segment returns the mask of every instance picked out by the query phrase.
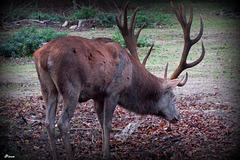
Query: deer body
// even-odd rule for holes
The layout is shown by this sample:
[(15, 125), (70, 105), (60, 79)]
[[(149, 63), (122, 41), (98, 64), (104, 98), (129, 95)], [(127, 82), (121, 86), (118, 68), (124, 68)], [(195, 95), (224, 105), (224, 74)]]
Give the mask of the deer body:
[(73, 115), (78, 102), (83, 102), (93, 98), (98, 118), (102, 129), (103, 149), (103, 157), (110, 158), (110, 136), (113, 113), (117, 104), (131, 111), (141, 114), (149, 114), (161, 117), (175, 124), (180, 118), (179, 113), (174, 104), (174, 95), (172, 90), (177, 86), (183, 86), (187, 80), (187, 73), (185, 80), (176, 78), (185, 69), (195, 66), (203, 59), (205, 52), (204, 47), (202, 43), (202, 53), (199, 59), (189, 64), (185, 63), (190, 47), (201, 38), (203, 28), (202, 24), (200, 34), (193, 41), (189, 38), (192, 15), (185, 30), (186, 22), (185, 12), (181, 12), (180, 17), (174, 7), (173, 9), (184, 30), (185, 41), (185, 45), (180, 65), (168, 81), (167, 78), (167, 65), (165, 71), (164, 78), (159, 78), (150, 73), (145, 67), (145, 63), (152, 49), (153, 45), (142, 63), (140, 62), (137, 53), (136, 42), (143, 25), (135, 36), (134, 34), (136, 9), (133, 15), (129, 29), (127, 26), (127, 3), (124, 9), (124, 23), (121, 22), (121, 15), (117, 19), (117, 24), (123, 36), (129, 52), (119, 44), (111, 39), (105, 38), (88, 39), (79, 37), (60, 37), (48, 43), (34, 53), (34, 60), (41, 87), (43, 98), (47, 107), (45, 124), (46, 126), (54, 159), (58, 159), (54, 132), (56, 111), (59, 96), (63, 101), (62, 113), (57, 123), (69, 159), (73, 159), (73, 155), (68, 136), (69, 122)]
[[(77, 102), (82, 102), (90, 99), (94, 99), (97, 112), (102, 128), (103, 126), (105, 114), (110, 116), (109, 119), (107, 115), (106, 123), (110, 124), (112, 113), (113, 112), (118, 101), (119, 94), (130, 85), (132, 65), (129, 57), (126, 53), (126, 50), (117, 43), (109, 39), (105, 39), (101, 38), (92, 40), (78, 37), (60, 37), (50, 42), (38, 50), (34, 54), (34, 58), (41, 86), (43, 97), (47, 107), (46, 116), (46, 125), (50, 139), (50, 143), (54, 159), (57, 159), (54, 131), (54, 123), (56, 108), (59, 94), (63, 100), (63, 112), (58, 122), (58, 127), (63, 138), (63, 142), (68, 153), (68, 157), (72, 157), (71, 147), (68, 141), (68, 136), (67, 134), (69, 126), (69, 122), (73, 114), (77, 104)], [(108, 108), (104, 107), (105, 102), (107, 104)]]
[[(143, 65), (130, 56), (126, 49), (121, 46), (113, 40), (101, 38), (97, 39), (87, 39), (79, 37), (61, 37), (50, 42), (38, 50), (34, 54), (34, 58), (39, 78), (41, 83), (42, 91), (45, 102), (54, 101), (47, 113), (46, 123), (47, 127), (53, 122), (49, 119), (54, 117), (57, 101), (58, 93), (63, 98), (63, 102), (68, 102), (64, 107), (66, 110), (58, 121), (58, 125), (62, 134), (67, 130), (69, 126), (62, 126), (63, 121), (69, 121), (72, 116), (76, 106), (76, 102), (83, 102), (94, 98), (95, 105), (102, 128), (103, 128), (104, 119), (108, 114), (110, 117), (107, 121), (107, 123), (111, 123), (113, 112), (117, 104), (131, 111), (141, 114), (149, 114), (158, 115), (161, 109), (159, 106), (159, 99), (163, 94), (163, 79), (158, 78), (147, 71)], [(171, 120), (179, 120), (179, 116), (177, 110), (172, 110), (177, 113)], [(104, 106), (105, 101), (109, 101), (110, 106)], [(108, 107), (109, 108), (104, 111), (104, 107)], [(68, 114), (71, 116), (64, 116), (64, 114)], [(48, 130), (54, 130), (52, 128)], [(108, 130), (110, 133), (110, 127)]]
[[(39, 76), (41, 77), (41, 74), (47, 74), (59, 93), (65, 96), (65, 89), (69, 86), (79, 88), (79, 97), (78, 102), (84, 102), (90, 99), (100, 99), (110, 93), (115, 92), (124, 93), (120, 96), (119, 103), (123, 106), (139, 106), (140, 108), (141, 101), (146, 102), (147, 98), (154, 97), (157, 93), (161, 94), (160, 85), (164, 80), (155, 76), (149, 72), (137, 61), (129, 56), (125, 48), (124, 48), (114, 41), (110, 39), (87, 39), (79, 37), (60, 37), (52, 41), (35, 52), (34, 57)], [(146, 111), (139, 111), (133, 107), (131, 110), (140, 113), (146, 113)], [(148, 97), (143, 97), (144, 93)], [(44, 51), (46, 50), (50, 51), (47, 53)]]

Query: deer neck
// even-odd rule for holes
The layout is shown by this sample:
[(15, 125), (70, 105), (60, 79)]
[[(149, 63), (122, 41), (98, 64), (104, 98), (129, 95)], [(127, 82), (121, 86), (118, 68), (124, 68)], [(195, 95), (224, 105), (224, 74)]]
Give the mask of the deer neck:
[(123, 107), (131, 111), (141, 114), (154, 114), (157, 110), (158, 99), (160, 98), (162, 94), (162, 90), (160, 85), (162, 80), (162, 79), (158, 78), (152, 74), (148, 71), (146, 69), (143, 65), (138, 62), (134, 62), (136, 63), (133, 63), (132, 78), (132, 82), (128, 89), (126, 89), (124, 93), (121, 95), (119, 104)]

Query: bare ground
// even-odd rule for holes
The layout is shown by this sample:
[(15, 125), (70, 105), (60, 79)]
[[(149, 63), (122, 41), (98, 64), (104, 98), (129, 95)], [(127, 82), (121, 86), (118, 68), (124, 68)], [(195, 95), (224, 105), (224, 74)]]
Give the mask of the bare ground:
[[(219, 117), (224, 125), (223, 127), (228, 126), (231, 132), (231, 136), (230, 140), (225, 140), (236, 149), (227, 151), (226, 153), (226, 157), (234, 157), (239, 150), (239, 139), (240, 127), (239, 123), (240, 113), (239, 99), (240, 95), (239, 81), (235, 79), (226, 79), (199, 77), (198, 78), (190, 77), (187, 83), (184, 87), (179, 87), (175, 89), (175, 94), (177, 95), (176, 102), (178, 105), (183, 118), (182, 126), (183, 124), (184, 126), (188, 113), (190, 113), (196, 116), (200, 113), (210, 117)], [(8, 91), (1, 92), (1, 105), (8, 105), (19, 101), (28, 101), (29, 97), (39, 97), (41, 94), (39, 87), (39, 82), (35, 73), (32, 73), (25, 77), (17, 77), (13, 78), (5, 77), (1, 77), (1, 85), (5, 86), (13, 84), (17, 84), (16, 89)], [(37, 149), (44, 144), (47, 143), (47, 137), (46, 133), (42, 133), (42, 138), (37, 142), (34, 138), (35, 142), (27, 144)], [(75, 155), (78, 157), (92, 158), (98, 159), (101, 155), (100, 148), (100, 144), (94, 144), (95, 147), (98, 147), (98, 152), (93, 154), (81, 153), (81, 155)], [(33, 116), (34, 118), (27, 119), (28, 125), (33, 125), (38, 122), (42, 124), (44, 123), (44, 117), (38, 118), (37, 116)], [(184, 155), (180, 154), (180, 159), (184, 157), (197, 159), (202, 159), (198, 152), (194, 155), (188, 155), (185, 157), (185, 152)], [(179, 156), (177, 152), (172, 151), (170, 156), (167, 154), (160, 159), (167, 159), (172, 158), (175, 156)], [(75, 116), (72, 124), (81, 130), (82, 126), (77, 124), (80, 117)], [(113, 151), (116, 156), (115, 158), (118, 159), (122, 149), (114, 149)], [(206, 105), (210, 106), (212, 105), (216, 107), (210, 109), (202, 110), (201, 107)], [(133, 114), (133, 117), (138, 117), (125, 122), (129, 123), (132, 121), (139, 121), (139, 116)], [(24, 65), (27, 64), (33, 64), (33, 61), (20, 61), (19, 63)], [(20, 116), (16, 117), (19, 122), (24, 123), (25, 118)], [(71, 129), (73, 134), (72, 137), (76, 136), (78, 130)], [(25, 136), (31, 137), (29, 132), (24, 131), (23, 139)], [(78, 113), (84, 111), (85, 104), (83, 104), (82, 109), (75, 112)], [(126, 144), (118, 142), (114, 145), (127, 146)], [(62, 157), (66, 157), (64, 149), (61, 150)], [(209, 159), (221, 158), (225, 156), (220, 157), (216, 155)], [(74, 146), (76, 147), (75, 151), (79, 154), (79, 146)], [(173, 134), (170, 138), (175, 136), (175, 131), (169, 131)], [(92, 107), (92, 103), (91, 101), (86, 104)], [(165, 148), (170, 147), (164, 141)], [(200, 144), (201, 147), (208, 144), (206, 141), (204, 144)], [(196, 102), (200, 108), (196, 107), (193, 109)], [(134, 135), (129, 138), (135, 140), (135, 133)], [(203, 148), (200, 152), (207, 154)], [(51, 154), (48, 147), (47, 155)], [(96, 119), (90, 115), (89, 119)], [(130, 150), (128, 154), (127, 155), (135, 151)], [(99, 122), (94, 121), (94, 126)], [(17, 132), (16, 127), (12, 132)], [(194, 100), (194, 106), (190, 105)], [(188, 108), (180, 107), (186, 105)], [(176, 130), (178, 126), (171, 129)], [(165, 151), (159, 155), (164, 155)], [(43, 127), (39, 128), (42, 132)], [(161, 75), (161, 73), (156, 73), (157, 75)], [(99, 128), (96, 131), (101, 132)], [(98, 138), (101, 137), (98, 132)], [(161, 135), (166, 138), (167, 135)], [(149, 147), (155, 144), (149, 144)], [(145, 158), (149, 156), (144, 154)], [(137, 155), (136, 157), (132, 159), (138, 159)], [(39, 159), (44, 159), (47, 157), (43, 157)], [(154, 123), (155, 119), (150, 123)], [(139, 132), (139, 128), (135, 132)], [(140, 132), (136, 134), (144, 134)], [(206, 155), (208, 158), (212, 156)], [(123, 126), (128, 125), (124, 123)], [(137, 143), (133, 145), (140, 145)], [(221, 125), (217, 126), (221, 128)], [(154, 139), (154, 136), (150, 138)], [(44, 114), (44, 109), (42, 113)], [(118, 130), (120, 131), (124, 128)], [(182, 143), (179, 139), (178, 141)], [(225, 154), (224, 152), (220, 154)], [(225, 107), (218, 107), (223, 106)], [(45, 148), (44, 153), (45, 155)]]
[[(240, 80), (236, 79), (224, 78), (218, 78), (200, 77), (194, 78), (196, 77), (190, 77), (186, 85), (182, 87), (177, 87), (175, 90), (175, 94), (179, 97), (186, 97), (196, 95), (202, 97), (201, 101), (212, 101), (216, 103), (228, 105), (236, 107), (240, 105), (240, 99), (237, 97), (240, 97)], [(40, 86), (38, 78), (36, 73), (28, 73), (27, 76), (23, 76), (19, 77), (18, 76), (10, 77), (6, 74), (1, 75), (0, 80), (0, 86), (8, 86), (12, 84), (16, 84), (16, 89), (11, 90), (11, 89), (0, 92), (0, 99), (14, 99), (23, 98), (27, 96), (34, 96), (41, 95)], [(34, 62), (30, 60), (29, 61), (23, 60), (18, 60), (8, 59), (2, 58), (0, 66), (3, 65), (8, 64), (13, 62), (21, 65), (30, 64), (34, 64)], [(162, 73), (156, 71), (155, 74), (160, 77)], [(192, 71), (194, 72), (194, 68)]]
[[(117, 127), (120, 132), (129, 122), (134, 121), (150, 119), (140, 126), (134, 135), (129, 137), (128, 141), (123, 143), (113, 140), (112, 146), (116, 148), (112, 152), (116, 159), (127, 159), (126, 156), (133, 155), (132, 159), (139, 159), (139, 156), (133, 154), (136, 153), (140, 155), (145, 154), (142, 158), (157, 159), (154, 155), (160, 155), (160, 159), (200, 159), (204, 158), (211, 159), (233, 159), (232, 153), (236, 154), (240, 150), (239, 143), (239, 138), (240, 128), (239, 124), (240, 112), (240, 80), (231, 78), (213, 78), (213, 76), (201, 76), (203, 72), (207, 72), (212, 69), (208, 69), (204, 64), (202, 69), (200, 66), (196, 71), (191, 70), (192, 73), (200, 75), (199, 77), (190, 76), (187, 85), (174, 89), (177, 96), (176, 103), (180, 110), (183, 119), (181, 123), (169, 130), (164, 125), (156, 126), (155, 125), (159, 120), (151, 117), (143, 118), (118, 108), (115, 114), (114, 126), (122, 123), (122, 127)], [(44, 123), (44, 108), (42, 104), (34, 104), (43, 102), (37, 98), (41, 96), (39, 83), (35, 70), (30, 68), (30, 72), (26, 72), (26, 76), (14, 76), (10, 77), (9, 74), (1, 74), (0, 83), (0, 87), (4, 89), (0, 91), (1, 107), (1, 118), (7, 117), (6, 113), (12, 115), (13, 119), (1, 124), (4, 132), (4, 127), (8, 125), (12, 126), (8, 139), (11, 140), (10, 146), (21, 148), (21, 152), (12, 152), (25, 157), (36, 159), (37, 156), (45, 155), (41, 159), (50, 159), (51, 152), (49, 150), (46, 132), (42, 126)], [(79, 106), (72, 123), (73, 127), (71, 130), (71, 137), (80, 136), (82, 140), (77, 142), (74, 146), (76, 154), (75, 157), (79, 157), (83, 158), (87, 155), (91, 158), (99, 159), (101, 147), (100, 137), (101, 137), (99, 126), (91, 130), (81, 128), (86, 124), (81, 121), (82, 117), (89, 119), (94, 119), (92, 125), (97, 125), (96, 118), (96, 114), (87, 116), (89, 110), (93, 110), (92, 102), (90, 101)], [(193, 120), (199, 116), (203, 116), (207, 119), (202, 120), (204, 135), (204, 141), (200, 140), (196, 137), (195, 142), (199, 142), (199, 146), (203, 148), (198, 152), (196, 150), (198, 145), (193, 144), (194, 138), (191, 139), (191, 133), (187, 133), (192, 129), (183, 128), (184, 132), (178, 129), (182, 126), (188, 125), (192, 127), (200, 124), (188, 120), (189, 116)], [(210, 132), (213, 134), (221, 134), (216, 130), (210, 128), (213, 127), (204, 125), (208, 120), (213, 123), (213, 119), (217, 122), (215, 128), (222, 130), (227, 130), (222, 137), (227, 136), (225, 141), (221, 138), (217, 141), (213, 139), (208, 140)], [(146, 138), (153, 142), (145, 146), (153, 149), (156, 144), (154, 139), (163, 139), (162, 143), (162, 147), (156, 147), (156, 151), (160, 154), (154, 153), (146, 152), (144, 147), (137, 152), (134, 147), (139, 147), (139, 144), (145, 144)], [(33, 61), (10, 59), (2, 58), (0, 68), (10, 63), (15, 63), (19, 65), (33, 65)], [(37, 106), (37, 114), (27, 113), (24, 110), (15, 108), (21, 104), (26, 105), (26, 111), (31, 101), (31, 107)], [(154, 126), (160, 130), (169, 131), (166, 133), (153, 134), (145, 136), (145, 131), (153, 132), (153, 129), (143, 129), (150, 126)], [(133, 119), (118, 122), (118, 116), (123, 112)], [(94, 143), (92, 139), (87, 139), (83, 135), (87, 133), (82, 130), (93, 133), (96, 138)], [(220, 39), (208, 39), (207, 42), (226, 41), (222, 36)], [(66, 156), (63, 147), (59, 148), (62, 159)], [(7, 106), (13, 107), (16, 111), (12, 110), (5, 112)], [(195, 150), (190, 148), (183, 150), (183, 146), (187, 147), (191, 144)], [(212, 66), (216, 65), (215, 69), (222, 69), (219, 64), (211, 64)], [(157, 71), (154, 74), (161, 77), (162, 73)], [(126, 151), (122, 148), (115, 147), (125, 147), (131, 150)], [(80, 148), (88, 145), (93, 148)], [(218, 148), (222, 153), (217, 155)], [(58, 147), (62, 144), (58, 141)], [(210, 145), (216, 145), (212, 147), (206, 147)], [(166, 122), (160, 120), (161, 124)], [(86, 109), (87, 105), (91, 109)], [(173, 150), (173, 146), (178, 150)], [(226, 151), (222, 148), (226, 146)], [(222, 71), (215, 70), (217, 73)], [(220, 148), (216, 147), (219, 143)], [(207, 108), (202, 110), (203, 106)], [(36, 154), (35, 158), (32, 153)], [(77, 133), (84, 133), (82, 135)], [(32, 135), (36, 135), (34, 138)], [(97, 148), (96, 152), (94, 148)]]

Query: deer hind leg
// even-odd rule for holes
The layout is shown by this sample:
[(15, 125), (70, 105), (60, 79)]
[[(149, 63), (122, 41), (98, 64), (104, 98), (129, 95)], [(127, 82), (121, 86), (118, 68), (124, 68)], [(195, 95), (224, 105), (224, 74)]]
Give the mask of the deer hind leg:
[(58, 159), (57, 154), (55, 136), (55, 130), (54, 132), (55, 124), (56, 111), (58, 100), (58, 93), (56, 88), (51, 78), (47, 72), (43, 71), (40, 70), (42, 69), (39, 69), (41, 73), (42, 74), (39, 74), (40, 83), (43, 97), (46, 107), (46, 115), (45, 124), (50, 142), (50, 146), (53, 154), (53, 159)]
[(63, 101), (63, 110), (61, 115), (57, 123), (58, 125), (64, 146), (67, 152), (68, 157), (69, 159), (73, 159), (73, 155), (72, 148), (69, 141), (68, 131), (70, 126), (70, 121), (73, 115), (77, 105), (79, 96), (80, 95), (76, 92), (79, 90), (75, 89), (79, 87), (64, 87), (65, 92), (64, 90), (64, 92), (59, 91), (62, 93)]

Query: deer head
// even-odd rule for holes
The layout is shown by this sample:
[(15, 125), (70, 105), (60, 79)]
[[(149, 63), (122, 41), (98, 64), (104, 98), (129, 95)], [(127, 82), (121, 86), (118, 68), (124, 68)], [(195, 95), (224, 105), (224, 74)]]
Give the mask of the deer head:
[[(193, 9), (191, 8), (189, 21), (187, 23), (184, 6), (180, 5), (178, 12), (174, 7), (172, 2), (171, 4), (172, 8), (176, 16), (182, 27), (184, 34), (184, 48), (182, 54), (181, 60), (179, 65), (172, 75), (171, 75), (170, 79), (167, 79), (167, 73), (168, 63), (166, 66), (163, 79), (159, 78), (160, 85), (158, 86), (162, 86), (162, 93), (158, 101), (157, 109), (154, 111), (158, 110), (155, 115), (162, 117), (174, 123), (178, 121), (180, 118), (178, 111), (174, 104), (174, 96), (173, 89), (177, 86), (181, 87), (185, 85), (188, 79), (188, 73), (186, 72), (185, 78), (178, 79), (178, 77), (185, 69), (190, 68), (195, 66), (202, 61), (205, 54), (205, 49), (202, 41), (202, 53), (200, 57), (195, 61), (191, 63), (186, 63), (187, 57), (191, 47), (201, 39), (203, 32), (203, 23), (202, 18), (200, 15), (201, 26), (199, 35), (195, 39), (191, 40), (190, 37), (190, 30), (192, 22), (193, 16)], [(137, 40), (145, 24), (141, 26), (136, 35), (134, 33), (136, 18), (136, 14), (139, 8), (136, 8), (131, 19), (129, 27), (127, 26), (128, 22), (127, 17), (127, 8), (130, 3), (126, 3), (123, 12), (119, 14), (116, 18), (117, 25), (123, 37), (127, 47), (129, 51), (132, 56), (136, 61), (140, 62), (137, 51)], [(142, 63), (143, 66), (145, 66), (147, 60), (153, 48), (153, 44), (149, 50)], [(123, 21), (122, 20), (122, 14), (124, 14)]]

